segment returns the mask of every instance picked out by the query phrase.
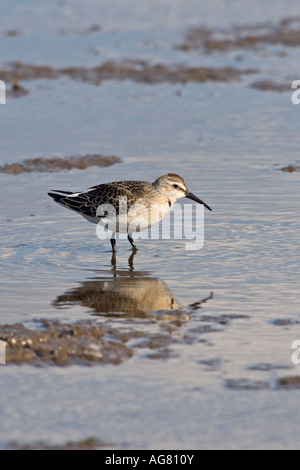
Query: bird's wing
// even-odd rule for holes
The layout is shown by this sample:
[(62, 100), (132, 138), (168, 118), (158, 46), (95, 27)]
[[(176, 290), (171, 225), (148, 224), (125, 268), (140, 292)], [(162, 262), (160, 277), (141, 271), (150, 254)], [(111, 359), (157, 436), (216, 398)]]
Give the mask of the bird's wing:
[(94, 186), (83, 192), (71, 193), (64, 191), (56, 191), (62, 194), (48, 193), (56, 202), (72, 210), (93, 218), (101, 218), (102, 211), (99, 211), (100, 206), (104, 206), (103, 216), (105, 211), (105, 206), (112, 206), (118, 216), (120, 209), (120, 203), (124, 209), (124, 204), (126, 204), (128, 208), (144, 196), (146, 188), (145, 189), (145, 184), (152, 186), (151, 183), (143, 183), (136, 181), (123, 181), (125, 182), (108, 183)]

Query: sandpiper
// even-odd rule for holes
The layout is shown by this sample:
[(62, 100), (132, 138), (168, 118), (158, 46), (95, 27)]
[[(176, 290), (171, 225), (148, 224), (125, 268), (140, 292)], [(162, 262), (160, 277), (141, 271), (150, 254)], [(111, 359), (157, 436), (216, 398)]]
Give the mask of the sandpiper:
[(176, 201), (180, 198), (187, 197), (205, 206), (208, 210), (212, 210), (207, 204), (189, 191), (183, 178), (175, 173), (169, 173), (159, 177), (154, 183), (142, 181), (123, 181), (106, 183), (94, 186), (83, 192), (77, 192), (54, 190), (48, 194), (59, 204), (78, 213), (90, 222), (103, 225), (112, 230), (111, 243), (113, 252), (116, 245), (115, 232), (127, 233), (127, 237), (132, 246), (133, 250), (137, 249), (131, 233), (145, 230), (161, 220), (170, 210)]

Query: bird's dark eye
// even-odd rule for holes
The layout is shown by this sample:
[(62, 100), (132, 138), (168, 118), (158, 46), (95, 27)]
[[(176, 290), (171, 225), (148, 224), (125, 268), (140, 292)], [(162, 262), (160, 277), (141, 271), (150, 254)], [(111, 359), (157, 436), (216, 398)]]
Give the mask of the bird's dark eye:
[(177, 189), (179, 186), (177, 184), (173, 184), (173, 187)]

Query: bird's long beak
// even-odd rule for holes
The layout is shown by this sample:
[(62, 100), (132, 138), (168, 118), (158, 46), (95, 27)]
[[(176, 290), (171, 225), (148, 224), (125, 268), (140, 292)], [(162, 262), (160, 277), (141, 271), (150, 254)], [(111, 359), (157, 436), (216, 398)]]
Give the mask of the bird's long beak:
[(188, 190), (187, 189), (185, 196), (190, 199), (205, 206), (208, 210), (212, 211), (212, 209), (204, 202)]

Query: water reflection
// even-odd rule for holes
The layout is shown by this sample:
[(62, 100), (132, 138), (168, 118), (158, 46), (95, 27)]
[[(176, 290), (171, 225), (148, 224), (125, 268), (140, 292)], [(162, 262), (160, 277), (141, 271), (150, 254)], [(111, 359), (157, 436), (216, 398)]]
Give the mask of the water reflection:
[[(131, 254), (128, 259), (129, 272), (134, 270), (134, 264), (133, 266), (135, 255), (136, 257), (137, 249), (133, 249)], [(116, 273), (117, 268), (117, 264), (116, 251), (114, 251), (112, 252), (111, 263), (114, 274)]]
[(161, 310), (175, 310), (181, 307), (167, 286), (164, 281), (151, 276), (151, 273), (144, 271), (135, 271), (133, 264), (135, 254), (134, 251), (128, 260), (129, 269), (117, 269), (116, 258), (114, 254), (112, 258), (112, 269), (107, 271), (103, 270), (95, 271), (97, 275), (86, 281), (82, 282), (79, 286), (69, 290), (55, 299), (52, 304), (58, 308), (63, 308), (69, 305), (79, 304), (84, 307), (88, 307), (96, 314), (118, 313), (128, 317), (137, 316), (144, 317), (146, 313)]

